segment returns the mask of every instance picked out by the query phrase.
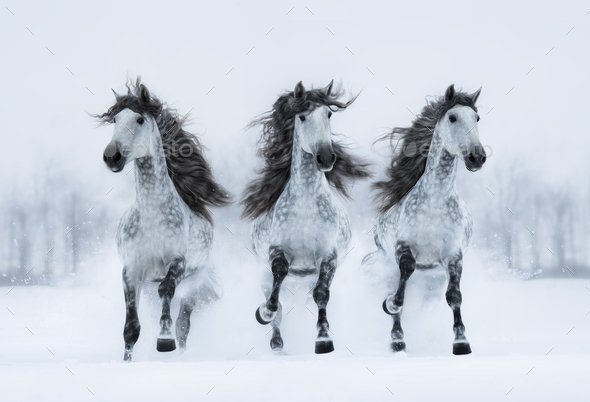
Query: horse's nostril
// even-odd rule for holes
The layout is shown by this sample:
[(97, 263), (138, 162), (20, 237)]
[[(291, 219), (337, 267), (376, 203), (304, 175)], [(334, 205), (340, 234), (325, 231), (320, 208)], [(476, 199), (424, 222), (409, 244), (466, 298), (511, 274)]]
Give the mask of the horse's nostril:
[(120, 152), (116, 152), (116, 153), (113, 158), (115, 162), (116, 162), (120, 161), (122, 156)]
[(318, 154), (316, 159), (318, 164), (321, 164), (319, 165), (323, 164), (323, 158), (322, 160), (321, 155)]
[(476, 159), (475, 155), (472, 153), (470, 153), (469, 157), (468, 157), (470, 162), (475, 163)]
[(336, 157), (335, 153), (332, 153), (331, 158), (331, 163), (334, 163), (336, 159)]
[(482, 158), (482, 163), (485, 163), (487, 158), (486, 158), (485, 154)]

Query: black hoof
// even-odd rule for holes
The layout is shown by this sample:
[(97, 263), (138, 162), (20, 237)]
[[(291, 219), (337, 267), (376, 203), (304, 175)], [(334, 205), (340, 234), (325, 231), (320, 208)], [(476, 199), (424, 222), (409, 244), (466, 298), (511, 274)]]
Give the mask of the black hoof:
[(326, 340), (328, 341), (316, 341), (315, 346), (315, 353), (318, 354), (323, 354), (330, 353), (334, 351), (334, 346), (332, 341), (330, 340)]
[(405, 352), (406, 350), (406, 345), (404, 341), (393, 341), (391, 345), (391, 348), (393, 352)]
[(176, 343), (174, 339), (163, 338), (159, 338), (157, 341), (157, 351), (162, 352), (170, 352), (175, 350), (176, 348)]
[(385, 313), (389, 315), (393, 315), (397, 314), (401, 311), (401, 307), (398, 307), (398, 310), (395, 312), (391, 312), (387, 307), (387, 299), (385, 299), (382, 304), (382, 307)]
[(255, 315), (256, 319), (260, 324), (265, 325), (267, 325), (273, 320), (269, 321), (264, 320), (260, 314), (260, 308), (257, 308), (256, 311)]
[(472, 353), (472, 351), (470, 347), (470, 344), (466, 342), (461, 342), (459, 343), (454, 343), (453, 346), (453, 354), (456, 355), (464, 355)]
[(385, 313), (389, 315), (393, 315), (387, 308), (386, 304), (387, 300), (388, 299), (385, 299), (382, 304), (382, 307)]
[(131, 352), (127, 351), (125, 351), (124, 356), (124, 362), (131, 362), (132, 360), (132, 356)]

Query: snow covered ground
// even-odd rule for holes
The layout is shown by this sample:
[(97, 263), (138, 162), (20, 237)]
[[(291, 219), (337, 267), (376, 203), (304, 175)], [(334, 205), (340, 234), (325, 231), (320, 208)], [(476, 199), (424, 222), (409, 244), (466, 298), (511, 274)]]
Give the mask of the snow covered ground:
[(391, 319), (382, 312), (383, 290), (360, 272), (356, 265), (363, 253), (352, 251), (335, 276), (328, 313), (336, 351), (329, 355), (314, 355), (316, 308), (311, 298), (305, 296), (307, 285), (293, 281), (287, 282), (282, 294), (285, 316), (282, 327), (287, 356), (276, 356), (269, 349), (269, 327), (260, 326), (254, 319), (254, 311), (262, 299), (255, 270), (246, 256), (243, 265), (219, 269), (225, 295), (219, 302), (193, 315), (193, 323), (186, 354), (156, 352), (155, 343), (158, 330), (159, 304), (152, 285), (145, 290), (140, 309), (142, 332), (131, 364), (122, 363), (124, 307), (119, 268), (115, 263), (107, 264), (95, 284), (82, 286), (3, 288), (0, 297), (0, 390), (1, 400), (152, 400), (172, 396), (180, 400), (242, 400), (429, 401), (435, 399), (441, 401), (553, 400), (580, 401), (590, 398), (588, 382), (590, 351), (590, 280), (489, 280), (473, 261), (467, 260), (462, 286), (464, 298), (463, 316), (474, 353), (468, 356), (451, 355), (452, 315), (443, 298), (437, 305), (422, 307), (421, 275), (415, 275), (409, 287), (403, 321), (408, 349), (407, 354), (394, 355), (389, 351)]

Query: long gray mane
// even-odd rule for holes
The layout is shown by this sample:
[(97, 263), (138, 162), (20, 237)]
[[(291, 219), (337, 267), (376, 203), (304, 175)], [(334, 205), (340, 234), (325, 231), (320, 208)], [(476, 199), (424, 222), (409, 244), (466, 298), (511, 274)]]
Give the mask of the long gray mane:
[(467, 106), (478, 112), (473, 97), (465, 92), (454, 91), (453, 97), (448, 100), (443, 96), (429, 102), (416, 117), (409, 128), (396, 127), (390, 132), (377, 139), (375, 143), (384, 140), (388, 140), (394, 153), (389, 167), (386, 173), (389, 180), (377, 181), (371, 187), (377, 191), (375, 198), (379, 205), (378, 212), (385, 213), (402, 199), (414, 186), (424, 173), (427, 160), (422, 154), (421, 150), (430, 146), (436, 124), (452, 107), (459, 105)]
[[(270, 210), (277, 201), (284, 190), (290, 178), (292, 153), (294, 134), (294, 119), (297, 114), (312, 110), (319, 105), (326, 105), (333, 111), (344, 110), (356, 100), (356, 95), (344, 103), (337, 100), (345, 93), (339, 89), (327, 96), (321, 89), (313, 89), (305, 92), (301, 99), (296, 99), (293, 91), (282, 93), (273, 106), (272, 110), (253, 120), (247, 127), (262, 126), (262, 134), (259, 142), (258, 156), (265, 159), (264, 167), (257, 172), (260, 176), (247, 185), (242, 203), (244, 207), (242, 217), (254, 219)], [(342, 196), (349, 199), (348, 186), (349, 182), (358, 179), (370, 177), (367, 163), (350, 154), (346, 146), (333, 140), (332, 144), (336, 159), (333, 169), (325, 174), (328, 181)]]
[(194, 213), (213, 223), (211, 214), (207, 207), (225, 206), (231, 203), (231, 195), (220, 185), (215, 182), (210, 166), (204, 157), (202, 144), (196, 136), (184, 130), (183, 126), (187, 121), (187, 116), (180, 117), (175, 109), (170, 108), (153, 94), (147, 102), (140, 98), (141, 77), (137, 77), (136, 83), (130, 81), (126, 84), (127, 94), (117, 97), (116, 103), (108, 109), (106, 113), (92, 116), (98, 119), (100, 123), (107, 124), (113, 123), (116, 115), (123, 110), (128, 108), (137, 113), (154, 118), (158, 126), (165, 154), (168, 173), (180, 197)]

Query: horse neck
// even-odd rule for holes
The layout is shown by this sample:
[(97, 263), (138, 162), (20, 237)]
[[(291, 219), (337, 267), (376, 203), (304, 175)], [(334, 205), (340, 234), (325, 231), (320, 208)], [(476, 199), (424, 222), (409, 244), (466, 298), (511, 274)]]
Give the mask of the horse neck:
[(429, 193), (433, 193), (439, 196), (447, 194), (455, 190), (455, 183), (457, 168), (457, 156), (450, 153), (444, 148), (442, 140), (436, 127), (429, 150), (425, 171), (418, 185)]
[(154, 154), (150, 155), (135, 160), (135, 175), (137, 199), (140, 209), (148, 209), (159, 206), (170, 200), (170, 196), (174, 194), (175, 190), (173, 183), (168, 174), (165, 156), (159, 132), (157, 128), (152, 138)]
[[(290, 181), (290, 185), (296, 188), (300, 188), (310, 192), (315, 192), (321, 189), (322, 185), (326, 182), (325, 174), (317, 169), (313, 156), (313, 155), (307, 153), (301, 148), (301, 144), (297, 131), (294, 135), (292, 155)], [(301, 194), (305, 191), (297, 191), (296, 194)]]

